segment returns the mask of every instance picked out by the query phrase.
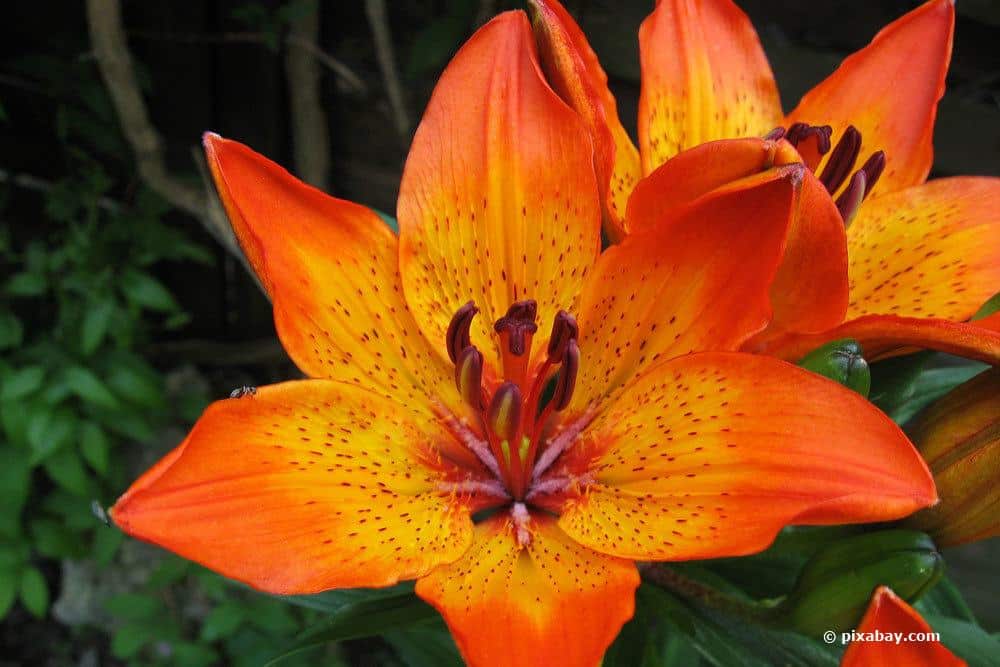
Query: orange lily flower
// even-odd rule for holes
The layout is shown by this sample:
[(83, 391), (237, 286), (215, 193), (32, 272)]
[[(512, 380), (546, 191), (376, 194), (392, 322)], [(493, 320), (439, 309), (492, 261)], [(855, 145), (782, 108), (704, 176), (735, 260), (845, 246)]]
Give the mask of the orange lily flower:
[(210, 134), (204, 140), (213, 176), (241, 245), (272, 298), (277, 332), (288, 353), (310, 379), (271, 386), (212, 404), (180, 445), (132, 485), (110, 512), (121, 529), (266, 592), (301, 595), (338, 587), (376, 587), (416, 578), (416, 593), (441, 611), (465, 659), (472, 665), (594, 665), (632, 612), (639, 575), (634, 562), (739, 556), (765, 549), (784, 525), (882, 521), (900, 518), (937, 501), (929, 470), (899, 428), (853, 391), (780, 361), (735, 351), (769, 320), (768, 289), (781, 257), (803, 171), (800, 165), (779, 168), (714, 191), (678, 211), (671, 224), (600, 253), (601, 202), (586, 122), (558, 98), (542, 76), (526, 14), (512, 11), (495, 18), (467, 42), (444, 72), (416, 133), (401, 184), (398, 238), (370, 209), (322, 194), (241, 144)]
[(530, 0), (536, 37), (552, 87), (585, 119), (595, 142), (595, 167), (602, 179), (606, 233), (615, 240), (662, 223), (665, 212), (731, 180), (783, 164), (804, 163), (811, 171), (804, 178), (800, 209), (771, 292), (774, 315), (771, 326), (748, 343), (745, 349), (795, 360), (827, 341), (851, 337), (860, 341), (873, 359), (924, 347), (1000, 363), (1000, 332), (965, 323), (1000, 286), (1000, 178), (951, 177), (925, 183), (932, 161), (932, 130), (951, 53), (954, 13), (953, 0), (932, 0), (892, 23), (805, 96), (791, 113), (783, 115), (774, 78), (752, 25), (731, 0), (660, 0), (639, 31), (642, 90), (639, 103), (639, 146), (637, 150), (622, 127), (606, 77), (581, 30), (557, 0)]
[(964, 667), (967, 663), (957, 657), (937, 640), (929, 640), (921, 638), (934, 631), (919, 613), (885, 586), (880, 586), (875, 592), (864, 616), (854, 633), (857, 638), (849, 645), (842, 658), (841, 667), (895, 667), (903, 665), (910, 667)]

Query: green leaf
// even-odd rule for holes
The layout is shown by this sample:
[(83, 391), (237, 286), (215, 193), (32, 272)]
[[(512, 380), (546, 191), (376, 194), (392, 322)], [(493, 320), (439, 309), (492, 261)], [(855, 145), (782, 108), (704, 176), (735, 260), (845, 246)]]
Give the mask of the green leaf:
[(169, 291), (158, 281), (147, 273), (132, 269), (128, 269), (121, 274), (119, 285), (122, 292), (130, 302), (148, 309), (160, 311), (172, 311), (178, 308), (176, 301)]
[(22, 272), (13, 275), (7, 282), (5, 286), (5, 291), (12, 296), (26, 297), (27, 296), (37, 296), (44, 293), (47, 285), (45, 277), (42, 273)]
[(31, 480), (31, 469), (27, 457), (24, 453), (8, 447), (0, 447), (0, 509), (0, 537), (12, 538), (20, 532), (21, 512), (29, 495)]
[[(447, 628), (441, 618), (384, 633), (383, 637), (408, 667), (462, 667), (463, 663), (457, 648)], [(608, 667), (606, 660), (603, 667)]]
[(27, 567), (22, 574), (20, 584), (20, 599), (25, 608), (34, 616), (40, 618), (44, 617), (48, 609), (49, 601), (49, 592), (47, 583), (39, 570), (34, 567)]
[(13, 313), (8, 312), (4, 312), (0, 314), (0, 350), (14, 348), (18, 347), (23, 342), (23, 326), (21, 322)]
[(40, 463), (67, 444), (76, 434), (78, 420), (73, 412), (61, 408), (54, 411), (39, 411), (32, 416), (28, 426), (27, 439), (32, 451), (30, 461), (33, 465)]
[(942, 577), (932, 588), (919, 599), (915, 605), (916, 609), (923, 615), (932, 614), (954, 618), (973, 623), (977, 622), (975, 616), (957, 588), (947, 577)]
[(362, 602), (391, 598), (395, 598), (409, 594), (413, 592), (413, 584), (408, 582), (389, 587), (378, 589), (351, 589), (333, 590), (318, 594), (289, 596), (278, 596), (278, 598), (296, 605), (334, 615), (349, 605)]
[(18, 591), (20, 587), (20, 569), (12, 567), (0, 568), (0, 621), (4, 618), (12, 606), (17, 597)]
[(84, 355), (90, 355), (97, 349), (107, 333), (117, 302), (111, 298), (106, 298), (98, 301), (87, 309), (82, 322), (80, 333), (80, 348)]
[(87, 403), (110, 409), (117, 409), (120, 405), (119, 401), (102, 381), (90, 370), (81, 366), (70, 366), (63, 371), (63, 377), (72, 392)]
[(124, 534), (116, 528), (111, 526), (98, 526), (94, 532), (91, 554), (94, 560), (100, 565), (108, 565), (112, 560), (118, 549), (124, 540)]
[(210, 665), (218, 663), (219, 657), (217, 653), (209, 647), (204, 645), (192, 642), (177, 642), (172, 645), (172, 653), (174, 660), (174, 664), (186, 667), (206, 667)]
[(14, 371), (5, 377), (0, 392), (0, 401), (13, 401), (21, 399), (39, 389), (42, 385), (45, 375), (45, 369), (41, 366), (29, 366)]
[(94, 485), (86, 471), (79, 456), (73, 447), (65, 447), (45, 459), (43, 465), (50, 478), (60, 486), (73, 494), (83, 497), (88, 497), (94, 495)]
[(98, 424), (91, 422), (85, 422), (80, 427), (80, 450), (83, 457), (93, 470), (103, 476), (107, 473), (110, 453), (110, 442), (104, 431)]
[(78, 535), (66, 527), (60, 522), (50, 519), (34, 519), (28, 527), (36, 550), (44, 556), (51, 558), (79, 558), (86, 554), (86, 548), (81, 542)]
[(151, 619), (157, 615), (163, 607), (163, 601), (153, 596), (139, 593), (123, 593), (110, 597), (104, 604), (105, 609), (110, 613), (115, 616), (132, 621), (137, 620)]
[(201, 639), (208, 642), (216, 641), (230, 636), (241, 626), (246, 619), (246, 610), (240, 601), (227, 601), (214, 608), (205, 619), (201, 628)]
[(137, 622), (121, 626), (112, 637), (111, 646), (112, 654), (116, 657), (124, 660), (135, 657), (145, 645), (157, 638), (156, 628), (147, 623)]
[(923, 617), (933, 629), (941, 634), (941, 642), (954, 653), (968, 662), (969, 667), (1000, 667), (1000, 640), (990, 635), (982, 628), (975, 624), (944, 616), (929, 614)]
[(116, 363), (107, 374), (107, 384), (119, 395), (125, 397), (131, 403), (145, 407), (154, 408), (162, 406), (164, 401), (163, 377), (137, 360), (135, 363)]
[(410, 593), (395, 596), (357, 602), (344, 606), (327, 621), (301, 635), (295, 645), (284, 654), (266, 664), (272, 667), (306, 651), (330, 642), (374, 636), (392, 629), (398, 629), (435, 618), (437, 612), (429, 605)]
[(878, 362), (872, 366), (872, 384), (871, 401), (897, 423), (904, 424), (928, 404), (987, 368), (985, 364), (940, 353), (925, 352)]

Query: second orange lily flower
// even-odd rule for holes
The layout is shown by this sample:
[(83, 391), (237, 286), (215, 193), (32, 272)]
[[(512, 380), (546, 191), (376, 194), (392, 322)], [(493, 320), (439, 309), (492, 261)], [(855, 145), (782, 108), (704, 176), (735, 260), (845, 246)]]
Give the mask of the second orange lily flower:
[(769, 292), (805, 176), (801, 165), (788, 165), (715, 190), (670, 214), (669, 223), (600, 253), (601, 201), (588, 125), (551, 90), (540, 69), (527, 16), (515, 11), (494, 19), (471, 38), (444, 72), (414, 139), (400, 188), (398, 238), (372, 211), (314, 190), (241, 144), (208, 134), (204, 142), (213, 176), (241, 245), (272, 298), (278, 336), (307, 379), (272, 386), (212, 404), (182, 443), (132, 485), (110, 512), (122, 529), (264, 591), (297, 595), (342, 587), (376, 587), (416, 578), (416, 593), (440, 610), (469, 664), (486, 666), (555, 664), (593, 667), (631, 613), (639, 574), (634, 562), (714, 558), (762, 551), (785, 525), (886, 521), (901, 518), (937, 500), (929, 470), (900, 429), (855, 392), (775, 359), (737, 351), (769, 322)]
[(791, 113), (783, 114), (772, 72), (751, 23), (731, 0), (661, 0), (638, 32), (642, 78), (637, 150), (621, 125), (603, 70), (579, 27), (557, 0), (530, 0), (534, 28), (545, 70), (554, 88), (585, 120), (595, 141), (595, 162), (604, 199), (605, 230), (614, 241), (662, 224), (665, 213), (724, 183), (783, 164), (803, 163), (808, 167), (795, 220), (771, 293), (774, 316), (768, 328), (749, 341), (745, 349), (795, 360), (826, 341), (849, 337), (859, 339), (870, 359), (926, 347), (996, 363), (1000, 362), (1000, 321), (964, 324), (1000, 286), (1000, 178), (961, 177), (925, 182), (931, 166), (933, 125), (951, 54), (954, 8), (952, 0), (931, 0), (888, 26), (805, 96)]

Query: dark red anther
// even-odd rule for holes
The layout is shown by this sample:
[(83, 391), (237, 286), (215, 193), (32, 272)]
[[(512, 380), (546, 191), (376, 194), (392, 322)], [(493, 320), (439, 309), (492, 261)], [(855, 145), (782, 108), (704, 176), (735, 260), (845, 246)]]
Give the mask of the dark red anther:
[(798, 147), (798, 145), (811, 137), (815, 137), (817, 142), (817, 150), (820, 155), (824, 155), (830, 150), (831, 146), (832, 127), (827, 125), (821, 126), (814, 126), (806, 123), (796, 122), (788, 130), (784, 138), (794, 146)]
[(479, 311), (474, 302), (470, 300), (454, 314), (446, 333), (446, 345), (451, 362), (456, 363), (461, 353), (471, 344), (470, 335), (471, 324), (474, 317)]
[(767, 141), (777, 141), (785, 137), (786, 133), (786, 129), (780, 126), (775, 128), (765, 135), (763, 139)]
[(484, 361), (483, 354), (474, 346), (469, 345), (458, 356), (455, 366), (455, 378), (456, 386), (463, 400), (476, 411), (481, 410), (483, 406), (482, 393), (482, 380)]
[(513, 441), (520, 424), (522, 401), (521, 391), (515, 383), (509, 381), (502, 384), (496, 391), (491, 401), (487, 415), (487, 422), (492, 432), (500, 442), (507, 441)]
[(864, 196), (865, 198), (871, 192), (882, 173), (886, 165), (886, 159), (885, 152), (880, 150), (871, 155), (860, 169), (865, 173), (866, 181)]
[(554, 410), (561, 411), (569, 405), (574, 391), (579, 367), (579, 348), (576, 340), (571, 338), (566, 345), (563, 356), (552, 399)]
[(565, 353), (566, 347), (571, 340), (576, 340), (578, 336), (579, 330), (575, 318), (564, 310), (560, 310), (556, 315), (553, 324), (548, 347), (548, 359), (549, 363), (559, 363)]
[(830, 194), (838, 190), (851, 173), (860, 151), (862, 138), (860, 132), (853, 126), (848, 126), (830, 156), (819, 178)]
[(508, 335), (508, 351), (515, 356), (522, 356), (527, 349), (526, 340), (527, 335), (535, 333), (538, 329), (535, 320), (537, 313), (537, 303), (533, 300), (515, 302), (508, 310), (506, 315), (497, 320), (494, 326), (495, 333)]
[(854, 173), (849, 184), (838, 198), (836, 204), (845, 225), (848, 225), (853, 219), (864, 197), (866, 186), (866, 176), (863, 169)]

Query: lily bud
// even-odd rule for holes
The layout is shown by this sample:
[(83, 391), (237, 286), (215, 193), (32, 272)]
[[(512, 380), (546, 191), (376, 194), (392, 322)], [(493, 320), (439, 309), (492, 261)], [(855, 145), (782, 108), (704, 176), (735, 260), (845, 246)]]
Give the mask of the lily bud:
[(480, 351), (476, 347), (469, 345), (458, 356), (455, 366), (455, 378), (456, 386), (461, 396), (466, 403), (475, 410), (480, 410), (482, 406), (482, 381), (484, 358)]
[(902, 597), (913, 600), (937, 582), (943, 572), (943, 562), (932, 541), (926, 534), (909, 530), (894, 529), (859, 535), (840, 540), (818, 551), (805, 565), (793, 590), (779, 607), (785, 624), (801, 633), (817, 636), (828, 630), (840, 631), (855, 627), (865, 610), (873, 590), (880, 585), (889, 586)]
[(799, 366), (835, 381), (867, 397), (870, 389), (871, 379), (869, 367), (863, 356), (863, 351), (859, 343), (852, 339), (841, 339), (826, 344), (812, 351), (798, 362)]
[(1000, 535), (1000, 486), (997, 482), (997, 472), (1000, 468), (1000, 368), (993, 368), (960, 385), (929, 408), (918, 418), (912, 429), (912, 439), (932, 470), (940, 501), (939, 505), (920, 511), (908, 520), (909, 525), (927, 531), (941, 547), (958, 545)]
[(499, 441), (504, 442), (512, 441), (516, 434), (520, 423), (522, 398), (520, 390), (514, 382), (505, 382), (496, 391), (491, 402), (487, 415), (488, 425)]

